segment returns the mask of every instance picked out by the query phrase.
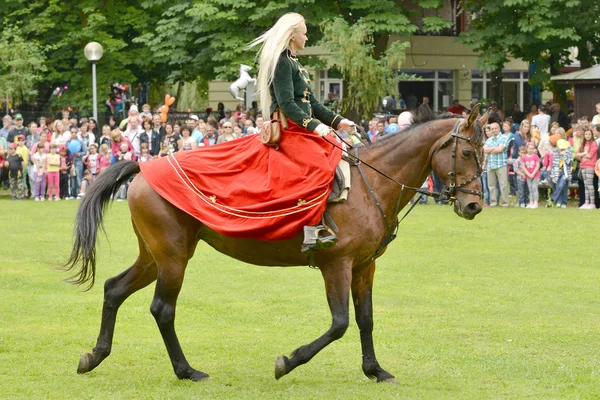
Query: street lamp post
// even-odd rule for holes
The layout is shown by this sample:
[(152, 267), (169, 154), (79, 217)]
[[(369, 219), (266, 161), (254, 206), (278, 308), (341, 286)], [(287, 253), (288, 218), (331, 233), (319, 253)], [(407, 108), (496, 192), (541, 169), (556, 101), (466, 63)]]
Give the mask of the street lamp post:
[(92, 75), (93, 97), (93, 115), (94, 119), (98, 124), (97, 107), (96, 79), (96, 64), (98, 60), (100, 60), (103, 54), (103, 48), (99, 43), (95, 42), (90, 42), (85, 46), (84, 50), (84, 54), (87, 59), (92, 62)]

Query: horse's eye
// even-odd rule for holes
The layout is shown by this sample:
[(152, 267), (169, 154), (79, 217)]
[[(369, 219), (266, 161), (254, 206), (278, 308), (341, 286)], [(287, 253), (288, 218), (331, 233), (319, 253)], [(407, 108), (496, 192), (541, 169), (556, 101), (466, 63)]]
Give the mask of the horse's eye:
[(466, 158), (470, 158), (472, 155), (472, 151), (470, 150), (463, 150), (462, 153), (463, 157)]

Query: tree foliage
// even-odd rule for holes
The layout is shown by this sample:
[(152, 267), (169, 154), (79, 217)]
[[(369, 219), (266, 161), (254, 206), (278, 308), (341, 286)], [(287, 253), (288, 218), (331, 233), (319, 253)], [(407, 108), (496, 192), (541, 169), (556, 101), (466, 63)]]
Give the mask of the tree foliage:
[(579, 59), (584, 67), (593, 65), (600, 54), (600, 38), (597, 34), (597, 17), (600, 10), (600, 3), (594, 0), (503, 0), (495, 1), (465, 0), (463, 4), (466, 12), (473, 16), (469, 29), (461, 34), (461, 40), (480, 54), (478, 63), (480, 68), (489, 71), (503, 68), (509, 57), (519, 58), (527, 62), (536, 62), (538, 73), (532, 79), (532, 83), (548, 83), (550, 74), (555, 74), (564, 66), (571, 62), (569, 48), (576, 46), (579, 50)]
[(0, 92), (2, 95), (7, 94), (14, 98), (27, 99), (32, 95), (37, 95), (36, 84), (44, 78), (44, 73), (47, 69), (45, 65), (45, 58), (41, 48), (36, 42), (25, 40), (17, 28), (6, 26), (0, 34)]
[(354, 110), (358, 112), (360, 117), (369, 118), (377, 107), (380, 97), (386, 93), (394, 92), (399, 76), (396, 71), (404, 60), (405, 49), (409, 46), (409, 42), (395, 41), (378, 59), (374, 58), (374, 48), (372, 32), (367, 24), (361, 22), (351, 25), (339, 18), (323, 23), (323, 35), (322, 44), (331, 52), (330, 61), (342, 72), (346, 84), (344, 90), (343, 111)]
[[(298, 12), (305, 16), (309, 30), (309, 46), (319, 45), (322, 35), (320, 28), (324, 22), (340, 18), (359, 31), (364, 31), (371, 40), (368, 51), (380, 66), (390, 65), (384, 55), (391, 34), (409, 36), (418, 28), (410, 21), (412, 16), (425, 9), (439, 9), (445, 2), (441, 0), (414, 0), (407, 2), (392, 0), (344, 0), (338, 1), (288, 0), (4, 0), (0, 13), (0, 27), (13, 26), (17, 28), (26, 43), (36, 43), (41, 50), (43, 63), (47, 69), (39, 97), (48, 99), (54, 87), (66, 85), (70, 88), (58, 99), (54, 98), (53, 104), (75, 104), (91, 110), (91, 66), (83, 54), (83, 47), (90, 41), (98, 41), (104, 48), (104, 56), (98, 63), (99, 104), (104, 102), (103, 93), (107, 93), (111, 83), (166, 82), (177, 83), (236, 78), (239, 63), (253, 64), (256, 52), (245, 49), (246, 44), (270, 27), (285, 12)], [(423, 18), (423, 30), (438, 31), (450, 24), (434, 14)], [(403, 53), (403, 47), (395, 44), (394, 51)]]

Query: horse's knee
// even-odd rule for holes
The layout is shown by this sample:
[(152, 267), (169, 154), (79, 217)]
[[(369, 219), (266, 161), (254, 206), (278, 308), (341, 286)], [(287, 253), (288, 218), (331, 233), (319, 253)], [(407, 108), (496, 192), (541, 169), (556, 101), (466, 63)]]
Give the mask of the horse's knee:
[(337, 317), (333, 319), (333, 322), (331, 327), (330, 334), (333, 340), (337, 340), (341, 338), (345, 333), (348, 328), (349, 324), (349, 319), (347, 315), (344, 317)]
[(175, 310), (173, 306), (164, 302), (164, 301), (158, 299), (154, 299), (151, 305), (150, 310), (156, 321), (159, 327), (160, 327), (174, 323)]

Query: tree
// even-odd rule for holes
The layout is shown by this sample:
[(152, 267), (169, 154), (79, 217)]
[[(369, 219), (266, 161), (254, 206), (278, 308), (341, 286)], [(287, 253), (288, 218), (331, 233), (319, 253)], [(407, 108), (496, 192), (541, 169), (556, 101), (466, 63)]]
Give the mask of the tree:
[(136, 1), (118, 0), (67, 0), (63, 1), (49, 0), (6, 0), (0, 10), (0, 23), (15, 26), (26, 42), (39, 44), (47, 70), (44, 78), (45, 84), (39, 87), (42, 97), (41, 102), (49, 101), (54, 87), (66, 85), (70, 88), (58, 99), (54, 99), (53, 105), (77, 105), (91, 111), (92, 94), (91, 66), (83, 54), (83, 49), (89, 41), (98, 41), (104, 48), (104, 56), (98, 63), (98, 85), (100, 106), (105, 102), (103, 94), (108, 93), (110, 84), (117, 82), (126, 83), (143, 82), (167, 74), (162, 71), (157, 71), (148, 51), (143, 45), (133, 43), (133, 39), (139, 36), (146, 25), (153, 23), (153, 16), (146, 13)]
[(510, 57), (519, 58), (527, 62), (536, 63), (536, 74), (530, 78), (530, 83), (543, 85), (547, 89), (553, 89), (549, 76), (558, 74), (561, 68), (571, 62), (569, 47), (577, 47), (579, 51), (579, 59), (584, 67), (595, 64), (596, 57), (600, 56), (600, 38), (596, 33), (597, 17), (600, 8), (600, 4), (593, 0), (557, 0), (549, 1), (515, 0), (486, 1), (478, 0), (467, 0), (463, 2), (464, 9), (472, 18), (469, 29), (461, 34), (460, 39), (480, 54), (478, 65), (481, 69), (488, 71), (502, 69)]
[(396, 72), (404, 59), (405, 50), (408, 46), (409, 42), (396, 41), (377, 59), (373, 58), (374, 46), (371, 32), (365, 23), (360, 22), (351, 26), (340, 17), (323, 24), (323, 36), (322, 43), (331, 53), (330, 59), (331, 63), (339, 68), (343, 75), (346, 83), (344, 88), (346, 95), (343, 102), (343, 113), (348, 114), (354, 113), (361, 118), (369, 118), (376, 109), (382, 94), (394, 92), (399, 76)]
[(19, 30), (10, 26), (6, 26), (2, 31), (0, 37), (0, 93), (12, 95), (14, 99), (19, 97), (21, 101), (28, 100), (33, 95), (38, 94), (35, 88), (36, 84), (44, 78), (43, 74), (47, 69), (45, 65), (45, 58), (42, 50), (36, 42), (26, 41), (20, 34)]
[[(298, 12), (305, 16), (309, 30), (310, 45), (319, 45), (322, 36), (320, 28), (324, 22), (340, 18), (347, 22), (349, 27), (357, 25), (355, 37), (368, 38), (361, 54), (367, 54), (375, 60), (379, 60), (388, 48), (390, 34), (410, 36), (418, 29), (410, 20), (415, 5), (432, 9), (440, 8), (445, 3), (441, 0), (419, 0), (414, 2), (412, 10), (406, 7), (404, 2), (389, 0), (358, 0), (307, 2), (303, 0), (271, 1), (229, 0), (183, 0), (174, 4), (169, 0), (146, 0), (141, 3), (147, 13), (159, 16), (156, 24), (152, 24), (135, 42), (145, 44), (151, 51), (154, 62), (163, 64), (170, 71), (169, 79), (175, 81), (189, 81), (201, 77), (206, 80), (235, 78), (240, 63), (252, 65), (256, 51), (245, 50), (248, 43), (268, 28), (285, 12)], [(423, 30), (436, 31), (447, 27), (450, 23), (436, 16), (423, 18)], [(354, 67), (361, 68), (361, 64), (355, 61), (342, 69), (350, 72)], [(402, 46), (396, 45), (393, 51), (404, 52)], [(381, 61), (383, 66), (389, 61)]]

